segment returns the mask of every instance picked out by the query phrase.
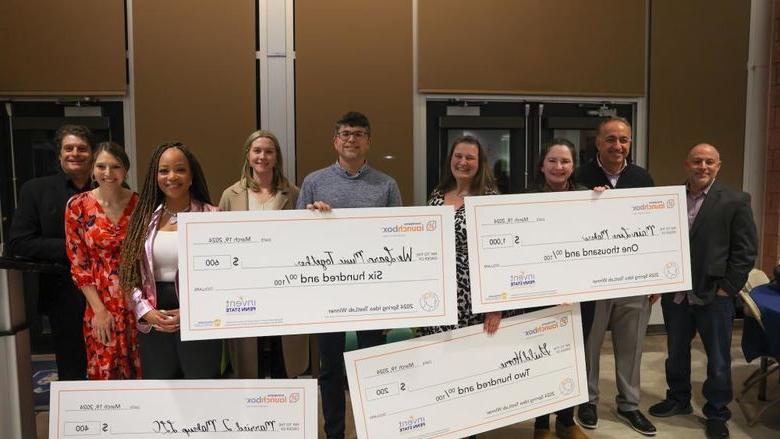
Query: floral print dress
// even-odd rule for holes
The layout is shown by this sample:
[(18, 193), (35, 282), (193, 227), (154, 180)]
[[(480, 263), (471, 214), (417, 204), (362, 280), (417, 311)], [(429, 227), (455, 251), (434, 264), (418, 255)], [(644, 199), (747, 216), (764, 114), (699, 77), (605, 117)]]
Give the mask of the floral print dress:
[(72, 197), (68, 202), (65, 215), (65, 228), (66, 250), (71, 263), (71, 275), (76, 286), (80, 288), (90, 285), (95, 286), (101, 300), (113, 318), (113, 329), (110, 343), (106, 346), (92, 335), (91, 320), (95, 313), (88, 304), (85, 310), (83, 322), (83, 330), (87, 353), (87, 376), (91, 380), (126, 379), (141, 378), (141, 365), (138, 347), (135, 317), (132, 309), (127, 306), (119, 282), (118, 270), (120, 259), (121, 246), (124, 241), (130, 217), (138, 201), (138, 195), (134, 193), (116, 225), (107, 216), (92, 192), (88, 191)]

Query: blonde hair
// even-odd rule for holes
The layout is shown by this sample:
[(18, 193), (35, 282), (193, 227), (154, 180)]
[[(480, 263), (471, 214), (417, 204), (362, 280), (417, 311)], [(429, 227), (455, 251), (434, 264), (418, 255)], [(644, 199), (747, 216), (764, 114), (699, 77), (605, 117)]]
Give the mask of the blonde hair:
[(267, 138), (273, 143), (276, 154), (276, 162), (273, 168), (272, 187), (275, 192), (281, 189), (285, 189), (290, 186), (289, 182), (283, 173), (283, 160), (279, 140), (271, 131), (265, 130), (258, 130), (251, 133), (247, 138), (244, 144), (243, 152), (244, 156), (241, 178), (246, 188), (255, 191), (261, 190), (253, 178), (253, 169), (248, 160), (247, 156), (253, 142), (260, 138)]

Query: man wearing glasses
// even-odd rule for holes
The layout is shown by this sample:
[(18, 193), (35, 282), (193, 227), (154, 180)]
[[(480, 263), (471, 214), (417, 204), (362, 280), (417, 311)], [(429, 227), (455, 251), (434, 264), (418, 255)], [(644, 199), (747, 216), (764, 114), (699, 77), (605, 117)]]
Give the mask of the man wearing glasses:
[[(658, 295), (652, 295), (600, 300), (582, 303), (583, 325), (585, 340), (585, 354), (588, 378), (589, 401), (578, 408), (578, 421), (584, 428), (595, 429), (598, 424), (597, 408), (599, 396), (599, 363), (601, 347), (607, 328), (612, 329), (612, 341), (615, 354), (616, 380), (618, 391), (616, 398), (618, 416), (640, 434), (651, 436), (656, 434), (656, 428), (639, 410), (640, 384), (640, 369), (643, 343), (652, 305), (658, 299)], [(631, 147), (631, 126), (625, 118), (612, 117), (599, 123), (596, 145), (598, 152), (595, 160), (578, 168), (575, 177), (575, 181), (590, 188), (605, 187), (612, 189), (648, 187), (655, 185), (647, 170), (628, 162), (627, 158)]]
[[(312, 209), (324, 211), (336, 208), (390, 207), (402, 206), (401, 195), (395, 179), (369, 166), (365, 158), (370, 146), (370, 123), (366, 116), (357, 112), (349, 112), (336, 122), (333, 142), (338, 158), (334, 164), (311, 173), (304, 179), (297, 203), (297, 209)], [(344, 360), (345, 332), (317, 334), (321, 363), (319, 380), (327, 438), (344, 438), (345, 418)], [(359, 348), (367, 348), (385, 343), (382, 330), (357, 332)]]

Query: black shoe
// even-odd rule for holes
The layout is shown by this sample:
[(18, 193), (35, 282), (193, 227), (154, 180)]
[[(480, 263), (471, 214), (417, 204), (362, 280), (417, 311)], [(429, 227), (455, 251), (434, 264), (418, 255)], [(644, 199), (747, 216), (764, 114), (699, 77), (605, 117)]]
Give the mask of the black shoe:
[(706, 419), (706, 437), (711, 439), (720, 438), (725, 438), (729, 437), (729, 431), (725, 421), (717, 419)]
[(668, 417), (676, 415), (684, 415), (691, 414), (693, 410), (690, 404), (682, 406), (675, 402), (667, 399), (666, 399), (648, 408), (649, 412), (652, 416), (659, 417)]
[(580, 426), (589, 429), (593, 429), (597, 428), (598, 424), (598, 420), (597, 407), (595, 404), (588, 403), (584, 403), (579, 405), (577, 411), (577, 420)]
[(636, 431), (647, 436), (655, 436), (656, 432), (656, 429), (652, 423), (638, 410), (624, 411), (617, 409), (617, 416), (628, 424)]

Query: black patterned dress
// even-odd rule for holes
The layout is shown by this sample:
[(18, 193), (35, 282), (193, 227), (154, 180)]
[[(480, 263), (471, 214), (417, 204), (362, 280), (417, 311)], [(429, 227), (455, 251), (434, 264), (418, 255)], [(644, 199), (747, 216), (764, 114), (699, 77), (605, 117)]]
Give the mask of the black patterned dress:
[[(472, 314), (468, 253), (465, 210), (465, 205), (456, 210), (454, 219), (456, 250), (456, 269), (457, 291), (458, 322), (457, 326), (450, 325), (442, 326), (423, 327), (418, 330), (418, 335), (429, 335), (435, 333), (442, 332), (482, 323), (484, 319), (484, 314)], [(431, 206), (444, 206), (444, 194), (436, 188), (432, 193), (428, 203)], [(489, 192), (485, 195), (492, 195), (496, 192)]]

